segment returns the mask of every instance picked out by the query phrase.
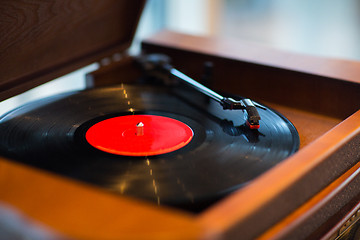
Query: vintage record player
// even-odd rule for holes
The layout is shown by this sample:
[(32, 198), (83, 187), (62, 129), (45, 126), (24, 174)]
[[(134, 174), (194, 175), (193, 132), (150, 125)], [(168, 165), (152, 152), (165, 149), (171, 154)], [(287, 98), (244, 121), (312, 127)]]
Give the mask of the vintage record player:
[[(48, 97), (25, 105), (11, 111), (0, 118), (0, 211), (3, 216), (20, 216), (13, 234), (36, 233), (33, 238), (54, 239), (328, 239), (350, 239), (360, 235), (357, 231), (360, 205), (360, 111), (360, 62), (328, 59), (288, 53), (240, 41), (193, 36), (168, 31), (161, 32), (143, 41), (141, 56), (127, 55), (145, 0), (113, 1), (2, 1), (0, 13), (0, 70), (0, 99), (4, 100), (94, 62), (107, 62), (97, 70), (87, 74), (87, 90)], [(2, 217), (0, 229), (6, 229), (7, 217)]]

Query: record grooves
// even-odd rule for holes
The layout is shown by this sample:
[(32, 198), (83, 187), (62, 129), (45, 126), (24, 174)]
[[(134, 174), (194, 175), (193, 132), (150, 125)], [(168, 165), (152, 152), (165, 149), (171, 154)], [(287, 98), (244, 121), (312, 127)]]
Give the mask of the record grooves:
[[(259, 130), (250, 130), (241, 120), (242, 111), (225, 111), (211, 100), (202, 98), (201, 106), (202, 111), (183, 100), (166, 87), (142, 85), (125, 85), (116, 87), (95, 89), (64, 94), (47, 98), (25, 105), (6, 114), (0, 120), (0, 149), (2, 154), (18, 161), (99, 186), (109, 191), (151, 201), (161, 205), (169, 205), (197, 211), (202, 209), (218, 199), (239, 188), (295, 152), (299, 146), (299, 136), (294, 126), (285, 118), (269, 108), (259, 110), (261, 117), (261, 126)], [(171, 119), (170, 122), (179, 122), (180, 126), (187, 125), (194, 133), (188, 143), (172, 151), (145, 156), (126, 156), (102, 151), (91, 145), (86, 138), (87, 131), (98, 123), (112, 118), (132, 116), (143, 115)], [(194, 93), (193, 98), (197, 100), (198, 96)], [(170, 131), (165, 131), (167, 136)]]

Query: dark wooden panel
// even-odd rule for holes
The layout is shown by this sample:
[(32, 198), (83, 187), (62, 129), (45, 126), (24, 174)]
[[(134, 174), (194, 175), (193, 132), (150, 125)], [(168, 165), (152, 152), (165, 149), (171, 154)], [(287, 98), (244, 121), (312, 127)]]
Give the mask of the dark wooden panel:
[(113, 52), (126, 50), (131, 43), (145, 0), (104, 0), (100, 1), (94, 0), (74, 0), (44, 1), (38, 0), (24, 1), (3, 0), (0, 5), (0, 87), (1, 100), (22, 91), (82, 66), (89, 64), (98, 59)]

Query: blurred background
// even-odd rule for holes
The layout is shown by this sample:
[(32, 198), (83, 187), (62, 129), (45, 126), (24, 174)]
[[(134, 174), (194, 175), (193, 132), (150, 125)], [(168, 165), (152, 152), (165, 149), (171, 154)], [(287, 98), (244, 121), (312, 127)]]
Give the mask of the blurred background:
[(360, 1), (355, 0), (238, 0), (149, 0), (140, 23), (137, 37), (143, 37), (164, 28), (196, 35), (212, 35), (230, 38), (239, 38), (268, 45), (273, 47), (306, 54), (360, 60)]
[[(271, 47), (304, 54), (346, 59), (360, 60), (360, 1), (356, 0), (232, 0), (148, 0), (143, 14), (130, 52), (135, 55), (139, 50), (139, 45), (142, 39), (163, 29), (167, 29), (190, 34), (221, 37), (246, 40), (266, 45)], [(26, 102), (39, 98), (66, 91), (84, 89), (84, 74), (97, 68), (96, 63), (25, 93), (0, 103), (0, 115)]]

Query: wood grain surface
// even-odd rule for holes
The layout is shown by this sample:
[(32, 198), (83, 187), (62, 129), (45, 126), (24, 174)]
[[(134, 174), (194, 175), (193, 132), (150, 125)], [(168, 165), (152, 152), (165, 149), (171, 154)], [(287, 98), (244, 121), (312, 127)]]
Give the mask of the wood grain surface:
[(77, 69), (116, 52), (126, 50), (130, 46), (145, 0), (129, 0), (125, 1), (109, 0), (100, 1), (88, 0), (40, 1), (42, 0), (22, 1), (3, 0), (0, 5), (0, 99), (2, 100)]

